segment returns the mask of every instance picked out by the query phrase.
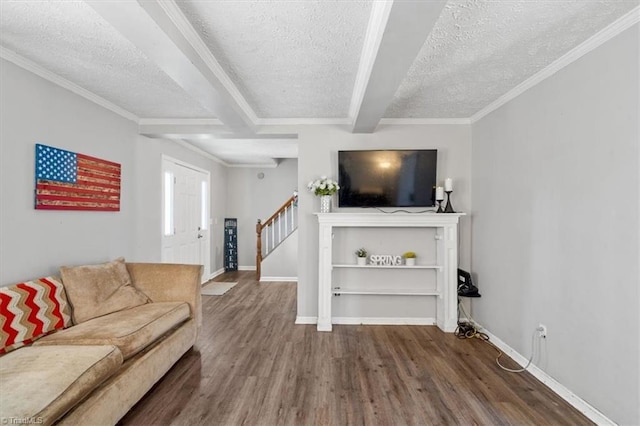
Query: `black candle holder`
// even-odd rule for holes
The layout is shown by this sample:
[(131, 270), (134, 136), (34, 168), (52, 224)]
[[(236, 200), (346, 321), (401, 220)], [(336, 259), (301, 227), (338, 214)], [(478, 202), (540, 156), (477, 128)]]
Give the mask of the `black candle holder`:
[(438, 209), (437, 207), (436, 213), (444, 213), (444, 211), (442, 207), (442, 204), (443, 200), (436, 200), (436, 201), (438, 204)]
[(454, 191), (445, 191), (447, 195), (447, 202), (444, 211), (444, 213), (455, 213), (455, 212), (452, 206), (450, 198), (450, 194)]

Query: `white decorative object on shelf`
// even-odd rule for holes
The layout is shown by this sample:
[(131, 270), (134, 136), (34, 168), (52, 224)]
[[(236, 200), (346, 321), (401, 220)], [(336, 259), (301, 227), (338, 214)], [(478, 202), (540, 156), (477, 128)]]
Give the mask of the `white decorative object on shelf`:
[(337, 182), (331, 179), (326, 176), (321, 176), (321, 178), (313, 181), (309, 182), (307, 186), (308, 190), (313, 193), (320, 198), (320, 213), (329, 213), (331, 210), (331, 196), (340, 189), (340, 188)]
[(355, 251), (355, 252), (357, 259), (357, 265), (362, 266), (366, 266), (366, 261), (368, 254), (366, 248), (362, 247)]
[(329, 195), (324, 195), (320, 197), (320, 212), (323, 213), (329, 213), (331, 210), (331, 198), (333, 198)]
[(446, 178), (444, 184), (444, 188), (445, 192), (451, 192), (453, 191), (452, 184), (452, 179), (450, 178)]
[(401, 261), (402, 257), (401, 256), (387, 255), (370, 255), (370, 261), (372, 265), (391, 266), (397, 265), (401, 265)]
[(408, 266), (415, 266), (416, 258), (416, 253), (412, 251), (408, 251), (403, 254), (403, 258), (405, 258), (405, 265)]

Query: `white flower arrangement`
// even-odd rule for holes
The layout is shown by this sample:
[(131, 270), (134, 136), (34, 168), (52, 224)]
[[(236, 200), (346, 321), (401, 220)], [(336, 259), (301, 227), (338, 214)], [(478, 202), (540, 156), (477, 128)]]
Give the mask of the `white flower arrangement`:
[(313, 193), (317, 196), (332, 195), (340, 189), (338, 183), (331, 179), (327, 178), (327, 176), (321, 176), (320, 179), (315, 180), (310, 182), (307, 186), (308, 190)]

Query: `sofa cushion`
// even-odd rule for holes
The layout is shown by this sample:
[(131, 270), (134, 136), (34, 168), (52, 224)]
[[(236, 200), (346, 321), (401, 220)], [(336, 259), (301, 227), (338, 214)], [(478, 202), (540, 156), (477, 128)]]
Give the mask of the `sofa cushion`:
[(0, 354), (7, 353), (17, 348), (31, 343), (37, 339), (57, 329), (65, 328), (71, 324), (70, 310), (64, 288), (61, 282), (53, 277), (48, 277), (0, 288)]
[(188, 304), (184, 302), (161, 302), (147, 304), (95, 318), (38, 340), (34, 345), (116, 345), (123, 354), (125, 360), (139, 352), (176, 326), (190, 318), (190, 309)]
[(0, 407), (0, 418), (4, 420), (9, 419), (28, 419), (39, 424), (51, 425), (119, 369), (123, 361), (120, 351), (115, 346), (30, 346), (10, 353), (0, 358), (0, 381), (4, 390)]
[(63, 282), (70, 302), (73, 308), (72, 314), (74, 323), (77, 324), (97, 317), (144, 304), (149, 302), (149, 298), (142, 292), (133, 286), (123, 258), (119, 258), (113, 261), (103, 264), (72, 267), (61, 267), (60, 270)]

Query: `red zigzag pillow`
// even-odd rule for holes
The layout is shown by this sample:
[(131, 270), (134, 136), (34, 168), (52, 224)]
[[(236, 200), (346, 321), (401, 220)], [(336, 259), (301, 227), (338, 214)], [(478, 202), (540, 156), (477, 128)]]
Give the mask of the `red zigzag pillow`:
[(47, 277), (36, 280), (0, 288), (0, 354), (4, 354), (20, 347), (31, 343), (37, 339), (55, 330), (65, 328), (71, 325), (70, 310), (63, 284), (55, 278)]

